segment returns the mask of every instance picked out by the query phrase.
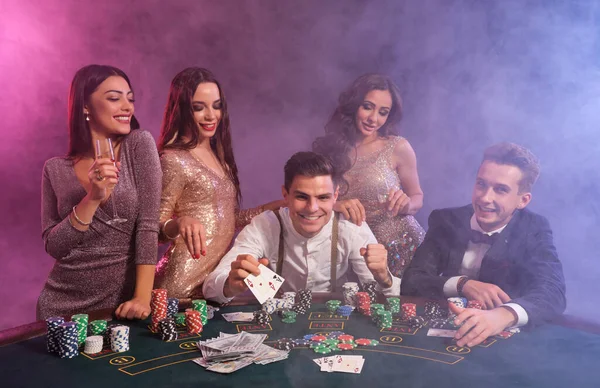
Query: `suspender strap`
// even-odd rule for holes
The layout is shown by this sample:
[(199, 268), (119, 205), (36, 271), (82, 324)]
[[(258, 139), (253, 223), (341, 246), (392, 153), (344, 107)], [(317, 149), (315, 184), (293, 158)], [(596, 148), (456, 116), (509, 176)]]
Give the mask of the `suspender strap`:
[[(337, 267), (338, 245), (339, 213), (334, 212), (334, 217), (332, 229), (331, 252), (331, 270), (330, 274), (331, 278), (330, 282), (331, 284), (332, 292), (335, 292), (337, 280)], [(274, 211), (280, 225), (280, 230), (278, 252), (278, 259), (276, 267), (276, 273), (281, 276), (284, 257), (284, 229), (282, 220), (278, 210)]]
[(279, 243), (278, 250), (278, 259), (276, 267), (276, 273), (281, 276), (282, 272), (282, 268), (284, 256), (284, 233), (283, 235), (284, 230), (283, 223), (281, 217), (279, 213), (279, 210), (275, 210), (274, 213), (279, 221), (280, 227)]
[(331, 289), (331, 293), (336, 291), (337, 275), (337, 267), (338, 245), (338, 233), (339, 213), (334, 212), (334, 217), (332, 229), (331, 250), (331, 280), (330, 280), (332, 291)]

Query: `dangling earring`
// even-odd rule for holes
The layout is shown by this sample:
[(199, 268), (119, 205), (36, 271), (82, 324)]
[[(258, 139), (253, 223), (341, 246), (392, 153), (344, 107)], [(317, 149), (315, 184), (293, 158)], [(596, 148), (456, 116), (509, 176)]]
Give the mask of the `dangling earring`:
[(85, 113), (85, 120), (89, 122), (90, 121), (89, 114), (90, 113)]

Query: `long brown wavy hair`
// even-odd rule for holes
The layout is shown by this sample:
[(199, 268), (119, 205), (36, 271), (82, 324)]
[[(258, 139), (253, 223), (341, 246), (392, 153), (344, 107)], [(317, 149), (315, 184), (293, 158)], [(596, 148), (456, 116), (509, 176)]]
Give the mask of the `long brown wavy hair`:
[(388, 90), (392, 98), (392, 106), (387, 121), (378, 131), (379, 137), (385, 137), (392, 134), (396, 134), (395, 125), (402, 119), (402, 101), (399, 89), (388, 76), (377, 74), (365, 74), (356, 79), (339, 97), (338, 106), (325, 126), (325, 136), (319, 137), (313, 142), (313, 151), (328, 157), (332, 162), (340, 179), (342, 186), (340, 192), (345, 193), (349, 185), (343, 178), (343, 174), (351, 168), (355, 161), (349, 157), (350, 151), (354, 149), (359, 136), (355, 121), (356, 112), (363, 102), (366, 95), (373, 90)]
[(159, 152), (169, 149), (189, 150), (195, 148), (200, 140), (199, 129), (193, 114), (192, 100), (197, 88), (200, 83), (215, 83), (219, 90), (221, 105), (222, 116), (215, 134), (210, 140), (210, 146), (226, 173), (233, 182), (236, 190), (238, 206), (241, 202), (242, 198), (238, 176), (238, 171), (233, 152), (230, 123), (225, 95), (221, 86), (212, 73), (207, 69), (196, 67), (191, 67), (185, 69), (176, 75), (172, 81), (161, 128), (161, 133), (158, 145)]
[[(89, 103), (90, 96), (95, 92), (99, 85), (103, 83), (106, 79), (112, 76), (116, 76), (121, 77), (126, 80), (131, 90), (133, 90), (129, 79), (123, 71), (113, 66), (92, 64), (79, 69), (76, 73), (71, 83), (69, 93), (68, 108), (69, 147), (67, 157), (72, 159), (92, 154), (94, 149), (89, 124), (85, 119), (84, 110), (85, 105)], [(133, 114), (130, 122), (131, 130), (135, 130), (140, 128), (140, 124)]]

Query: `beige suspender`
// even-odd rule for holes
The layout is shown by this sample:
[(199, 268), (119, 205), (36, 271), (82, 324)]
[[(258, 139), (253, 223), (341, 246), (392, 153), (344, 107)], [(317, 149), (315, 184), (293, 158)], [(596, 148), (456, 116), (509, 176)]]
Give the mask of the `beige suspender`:
[[(331, 274), (330, 272), (331, 280), (331, 292), (336, 292), (337, 274), (338, 239), (338, 233), (339, 213), (334, 212), (334, 217), (332, 229), (331, 252)], [(282, 269), (284, 258), (284, 248), (283, 223), (278, 210), (274, 211), (280, 225), (280, 231), (278, 253), (278, 259), (276, 267), (276, 273), (281, 276), (282, 274)]]

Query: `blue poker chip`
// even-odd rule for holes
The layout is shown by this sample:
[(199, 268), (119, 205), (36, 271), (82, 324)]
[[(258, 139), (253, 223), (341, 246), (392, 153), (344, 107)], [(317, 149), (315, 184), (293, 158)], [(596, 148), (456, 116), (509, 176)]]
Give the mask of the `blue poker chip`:
[(304, 335), (303, 338), (305, 340), (311, 340), (314, 335), (315, 334), (306, 334), (308, 335)]

